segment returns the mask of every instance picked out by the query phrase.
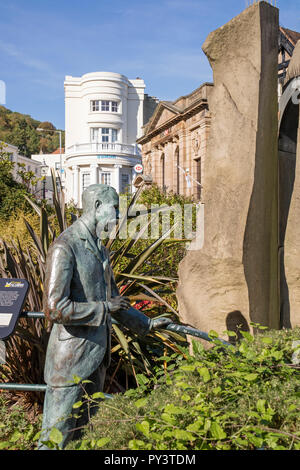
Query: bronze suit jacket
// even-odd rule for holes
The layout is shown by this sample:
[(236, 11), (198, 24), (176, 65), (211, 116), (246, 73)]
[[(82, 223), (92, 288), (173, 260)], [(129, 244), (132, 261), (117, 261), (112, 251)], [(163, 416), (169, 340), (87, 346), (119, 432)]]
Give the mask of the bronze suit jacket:
[[(88, 229), (82, 220), (78, 219), (75, 223), (63, 232), (52, 244), (47, 254), (44, 297), (44, 311), (46, 316), (53, 321), (53, 325), (48, 344), (44, 374), (45, 382), (51, 386), (72, 386), (74, 374), (84, 379), (89, 377), (103, 361), (107, 367), (110, 361), (110, 340), (111, 316), (107, 311), (105, 301), (111, 297), (119, 295), (119, 291), (115, 283), (109, 259), (109, 254), (103, 245), (97, 245)], [(151, 328), (151, 319), (131, 307), (128, 311), (117, 311), (116, 319), (139, 334), (147, 334)]]

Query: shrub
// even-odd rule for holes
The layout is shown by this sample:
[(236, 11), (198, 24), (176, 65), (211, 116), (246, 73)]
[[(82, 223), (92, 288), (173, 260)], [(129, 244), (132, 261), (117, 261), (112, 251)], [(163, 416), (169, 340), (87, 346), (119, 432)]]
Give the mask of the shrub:
[(247, 450), (263, 449), (267, 450), (300, 449), (300, 378), (299, 367), (291, 364), (292, 340), (300, 338), (300, 328), (292, 330), (268, 331), (254, 337), (248, 332), (236, 347), (232, 346), (227, 349), (218, 344), (206, 351), (199, 342), (193, 342), (194, 355), (190, 356), (185, 349), (185, 358), (176, 355), (160, 357), (163, 365), (156, 373), (156, 379), (150, 382), (145, 376), (141, 389), (128, 391), (124, 394), (102, 402), (97, 413), (86, 430), (83, 439), (69, 444), (68, 449), (153, 450)]
[(0, 450), (33, 450), (41, 424), (41, 416), (36, 415), (30, 418), (29, 418), (27, 410), (18, 403), (13, 403), (6, 398), (6, 396), (1, 394), (0, 397)]

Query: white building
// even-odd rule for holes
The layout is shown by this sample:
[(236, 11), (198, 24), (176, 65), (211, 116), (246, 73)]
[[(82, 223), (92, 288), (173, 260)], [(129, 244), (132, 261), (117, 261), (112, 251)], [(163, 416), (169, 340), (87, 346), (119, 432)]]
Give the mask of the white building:
[[(49, 202), (52, 202), (53, 196), (53, 186), (51, 173), (51, 169), (55, 170), (57, 178), (60, 174), (62, 188), (65, 190), (65, 158), (64, 149), (58, 149), (50, 154), (36, 154), (31, 156), (32, 160), (40, 163), (41, 167), (41, 173), (45, 178), (42, 184), (43, 199), (49, 199)], [(62, 172), (59, 171), (62, 166)]]
[[(22, 183), (22, 178), (18, 175), (18, 171), (21, 170), (25, 172), (32, 172), (35, 178), (41, 178), (42, 174), (42, 166), (40, 162), (34, 160), (24, 156), (20, 155), (17, 147), (8, 143), (2, 142), (4, 152), (9, 154), (10, 161), (14, 163), (14, 167), (12, 173), (15, 180)], [(29, 186), (28, 188), (38, 199), (42, 196), (41, 194), (42, 184), (39, 180), (35, 186)], [(17, 165), (20, 164), (21, 166)]]
[(139, 147), (136, 143), (136, 139), (141, 136), (141, 130), (152, 114), (157, 104), (157, 99), (148, 96), (145, 92), (145, 82), (141, 79), (129, 80), (124, 75), (108, 72), (87, 73), (81, 77), (65, 76), (65, 151), (64, 160), (66, 201), (74, 203), (81, 208), (81, 195), (84, 189), (91, 184), (100, 183), (108, 184), (114, 187), (118, 193), (132, 190), (132, 182), (135, 176), (134, 167), (137, 163), (141, 163), (141, 156)]

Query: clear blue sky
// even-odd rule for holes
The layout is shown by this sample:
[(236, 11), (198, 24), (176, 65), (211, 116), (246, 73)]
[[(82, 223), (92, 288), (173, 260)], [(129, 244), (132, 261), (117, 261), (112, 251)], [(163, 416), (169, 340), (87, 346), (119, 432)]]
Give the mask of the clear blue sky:
[[(172, 100), (197, 88), (202, 82), (212, 80), (211, 69), (201, 47), (210, 31), (217, 29), (242, 11), (248, 2), (246, 0), (0, 0), (0, 80), (6, 81), (7, 91), (6, 106), (11, 110), (29, 114), (40, 121), (49, 120), (58, 128), (64, 128), (64, 89), (63, 84), (65, 75), (79, 76), (85, 73), (96, 71), (109, 71), (121, 73), (130, 78), (142, 77), (145, 81), (147, 93), (161, 99)], [(277, 5), (280, 9), (280, 22), (283, 26), (300, 31), (300, 0), (277, 0)]]

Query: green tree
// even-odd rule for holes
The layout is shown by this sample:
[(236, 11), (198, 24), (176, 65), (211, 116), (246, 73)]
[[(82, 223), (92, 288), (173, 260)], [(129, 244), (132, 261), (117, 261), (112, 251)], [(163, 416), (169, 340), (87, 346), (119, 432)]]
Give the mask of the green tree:
[(22, 167), (19, 168), (20, 176), (22, 177), (23, 183), (17, 182), (13, 177), (14, 164), (10, 159), (10, 154), (4, 150), (4, 145), (0, 140), (0, 218), (9, 219), (14, 212), (18, 209), (22, 209), (26, 212), (31, 211), (31, 208), (23, 195), (31, 196), (26, 186), (26, 185), (30, 186), (31, 177), (30, 172), (25, 172)]
[[(50, 153), (59, 147), (59, 137), (57, 132), (48, 132), (56, 130), (55, 126), (51, 122), (47, 121), (41, 122), (34, 119), (31, 116), (11, 111), (3, 106), (0, 106), (0, 140), (9, 143), (18, 147), (20, 153), (28, 157), (41, 151), (44, 153)], [(62, 134), (62, 146), (64, 146), (64, 131)], [(37, 128), (45, 129), (45, 132), (37, 131)]]

